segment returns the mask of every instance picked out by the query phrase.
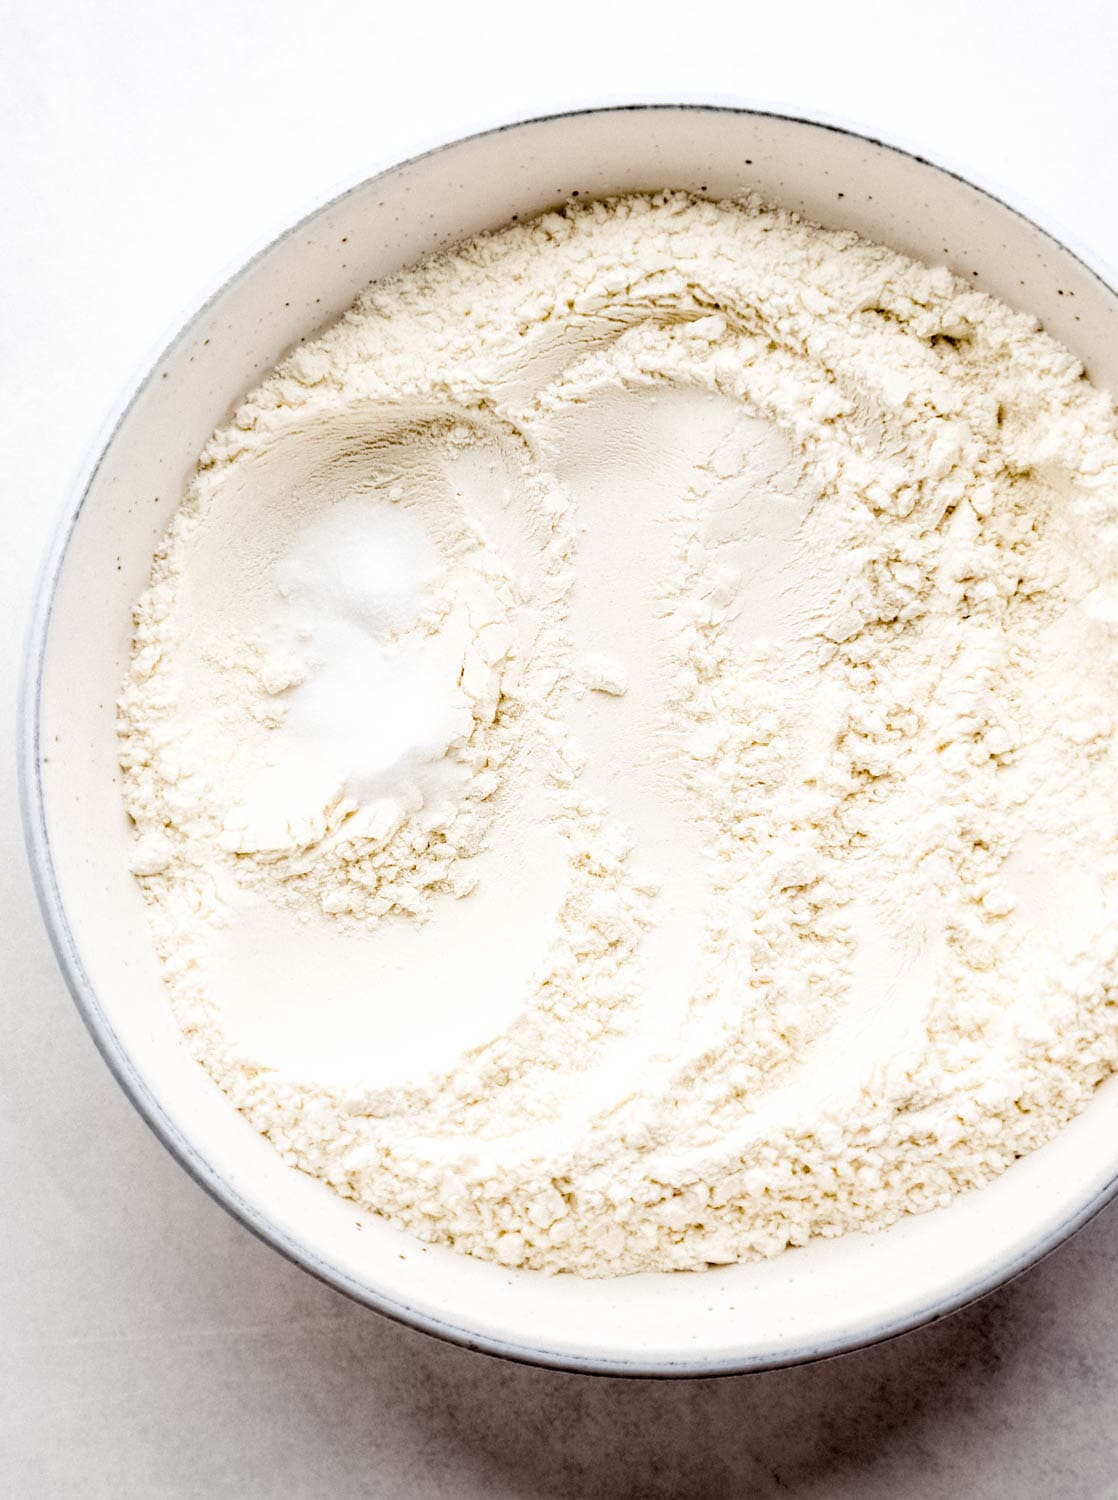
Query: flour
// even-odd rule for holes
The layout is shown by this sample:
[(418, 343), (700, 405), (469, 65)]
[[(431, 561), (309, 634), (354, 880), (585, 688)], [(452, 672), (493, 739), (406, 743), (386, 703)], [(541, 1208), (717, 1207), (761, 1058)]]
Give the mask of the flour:
[(120, 709), (121, 761), (155, 947), (187, 1044), (283, 1158), (421, 1237), (512, 1266), (600, 1275), (727, 1263), (898, 1219), (983, 1184), (1056, 1133), (1118, 1064), (1118, 778), (1113, 735), (1118, 621), (1118, 440), (1112, 407), (1038, 325), (940, 270), (750, 202), (714, 204), (671, 193), (571, 208), (472, 242), (375, 287), (330, 331), (294, 352), (212, 439), (153, 564)]
[(628, 675), (623, 666), (606, 656), (592, 653), (583, 658), (579, 665), (579, 678), (584, 687), (590, 690), (616, 696), (622, 696), (627, 689)]

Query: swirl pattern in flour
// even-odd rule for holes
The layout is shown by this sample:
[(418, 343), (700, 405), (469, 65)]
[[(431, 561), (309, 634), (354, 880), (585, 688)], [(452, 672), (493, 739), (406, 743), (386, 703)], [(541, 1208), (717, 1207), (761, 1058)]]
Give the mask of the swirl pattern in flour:
[(471, 242), (374, 287), (336, 326), (292, 354), (213, 438), (153, 564), (120, 708), (121, 762), (153, 937), (184, 1038), (238, 1107), (295, 1164), (418, 1236), (512, 1266), (599, 1275), (722, 1264), (895, 1220), (986, 1182), (1060, 1129), (1118, 1063), (1118, 772), (1114, 736), (1118, 601), (1118, 440), (1113, 407), (1037, 324), (939, 270), (760, 205), (661, 195), (582, 205)]

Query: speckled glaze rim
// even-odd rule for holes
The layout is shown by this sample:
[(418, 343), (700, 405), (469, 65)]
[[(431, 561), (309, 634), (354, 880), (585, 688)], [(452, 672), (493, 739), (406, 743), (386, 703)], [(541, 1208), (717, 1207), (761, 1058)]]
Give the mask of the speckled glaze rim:
[(125, 418), (160, 366), (175, 355), (197, 318), (274, 244), (299, 232), (308, 221), (376, 178), (432, 155), (488, 135), (568, 117), (650, 110), (690, 110), (777, 119), (841, 133), (910, 158), (972, 187), (1030, 224), (1085, 267), (1116, 300), (1116, 278), (1103, 262), (1048, 217), (975, 174), (905, 141), (884, 138), (857, 124), (792, 107), (714, 96), (587, 101), (529, 116), (505, 118), (441, 137), (345, 181), (251, 247), (170, 330), (127, 388), (92, 443), (63, 504), (37, 581), (25, 643), (17, 729), (17, 755), (21, 814), (33, 882), (56, 959), (81, 1016), (103, 1058), (144, 1121), (198, 1184), (218, 1203), (267, 1244), (326, 1284), (393, 1320), (464, 1347), (524, 1363), (570, 1372), (625, 1377), (704, 1377), (748, 1373), (803, 1364), (866, 1347), (930, 1323), (981, 1298), (1041, 1260), (1086, 1223), (1118, 1193), (1118, 1165), (1107, 1183), (1049, 1234), (991, 1272), (878, 1323), (864, 1323), (828, 1340), (804, 1343), (773, 1354), (707, 1359), (647, 1360), (575, 1355), (512, 1344), (431, 1316), (353, 1279), (284, 1232), (241, 1196), (174, 1123), (120, 1041), (85, 970), (59, 888), (47, 821), (40, 755), (41, 703), (46, 651), (55, 596), (74, 527), (104, 457)]

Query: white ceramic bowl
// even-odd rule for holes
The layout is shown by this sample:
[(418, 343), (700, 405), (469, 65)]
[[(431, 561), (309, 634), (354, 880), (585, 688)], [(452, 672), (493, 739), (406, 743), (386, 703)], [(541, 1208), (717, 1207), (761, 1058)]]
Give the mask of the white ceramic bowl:
[(1082, 356), (1093, 379), (1118, 390), (1118, 297), (1091, 260), (991, 193), (917, 155), (841, 127), (745, 108), (703, 105), (590, 108), (502, 126), (439, 146), (350, 187), (283, 232), (233, 274), (179, 332), (136, 386), (70, 498), (44, 576), (29, 637), (21, 755), (27, 842), (43, 908), (62, 969), (98, 1046), (143, 1117), (200, 1183), (257, 1234), (316, 1275), (384, 1314), (474, 1347), (558, 1367), (623, 1374), (714, 1374), (798, 1362), (859, 1346), (920, 1324), (982, 1294), (1051, 1249), (1104, 1203), (1118, 1187), (1118, 1077), (1108, 1081), (1080, 1119), (985, 1190), (877, 1235), (815, 1243), (760, 1265), (598, 1282), (518, 1272), (421, 1246), (292, 1169), (231, 1107), (182, 1046), (156, 971), (139, 891), (125, 867), (130, 831), (121, 803), (113, 708), (128, 655), (131, 606), (146, 582), (152, 552), (209, 433), (294, 341), (337, 317), (369, 281), (462, 237), (550, 207), (576, 191), (583, 197), (672, 186), (716, 197), (754, 191), (828, 225), (847, 227), (973, 278), (975, 284), (1039, 315), (1049, 330)]

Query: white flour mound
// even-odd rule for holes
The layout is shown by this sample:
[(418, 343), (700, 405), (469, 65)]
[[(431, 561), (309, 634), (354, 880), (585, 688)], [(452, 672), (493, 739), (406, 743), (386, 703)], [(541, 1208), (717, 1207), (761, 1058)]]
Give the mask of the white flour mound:
[(600, 1275), (725, 1263), (896, 1220), (987, 1182), (1077, 1114), (1118, 1061), (1118, 783), (1114, 731), (1118, 653), (1118, 442), (1113, 408), (1038, 325), (941, 270), (760, 206), (667, 194), (576, 206), (471, 242), (376, 286), (329, 332), (294, 352), (213, 438), (155, 560), (120, 709), (121, 759), (155, 945), (183, 1033), (200, 1062), (285, 1159), (421, 1237), (512, 1266)]

